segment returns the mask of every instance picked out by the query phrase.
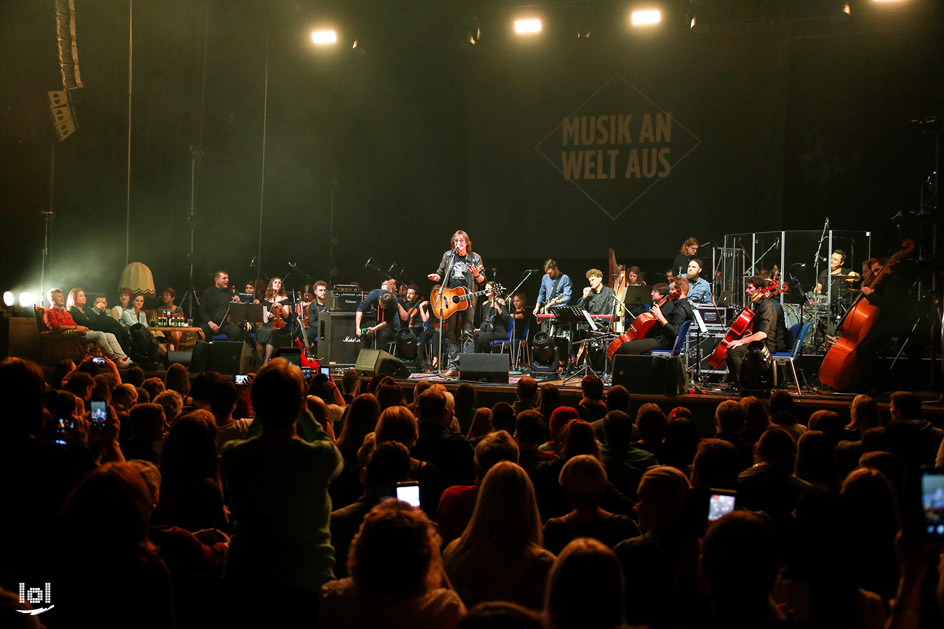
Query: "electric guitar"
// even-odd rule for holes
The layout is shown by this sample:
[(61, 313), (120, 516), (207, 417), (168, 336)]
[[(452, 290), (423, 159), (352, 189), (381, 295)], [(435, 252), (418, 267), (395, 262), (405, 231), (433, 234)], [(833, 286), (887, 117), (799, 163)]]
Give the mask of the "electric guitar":
[(434, 289), (431, 293), (429, 301), (434, 316), (442, 320), (447, 319), (457, 312), (468, 309), (472, 300), (479, 296), (504, 291), (504, 287), (498, 283), (489, 288), (471, 293), (464, 287), (458, 287), (454, 289)]

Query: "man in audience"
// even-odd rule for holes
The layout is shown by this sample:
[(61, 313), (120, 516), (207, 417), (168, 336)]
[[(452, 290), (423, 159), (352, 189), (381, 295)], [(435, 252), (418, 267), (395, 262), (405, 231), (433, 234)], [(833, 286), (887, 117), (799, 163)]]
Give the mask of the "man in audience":
[(86, 339), (94, 341), (106, 356), (115, 362), (118, 367), (124, 369), (134, 364), (124, 352), (115, 335), (110, 333), (91, 330), (87, 327), (77, 325), (72, 316), (65, 307), (65, 300), (61, 289), (53, 288), (48, 291), (47, 296), (51, 306), (45, 310), (43, 318), (46, 327), (53, 331), (76, 330), (84, 334)]
[(453, 417), (446, 407), (446, 397), (443, 392), (435, 388), (430, 388), (423, 392), (417, 401), (416, 408), (419, 425), (419, 437), (412, 449), (412, 457), (435, 464), (442, 474), (445, 487), (470, 484), (474, 478), (474, 469), (473, 465), (474, 451), (472, 446), (466, 438), (448, 429)]
[(516, 414), (526, 410), (536, 409), (537, 405), (538, 386), (536, 380), (528, 376), (523, 376), (517, 381), (516, 389), (517, 399), (513, 405), (513, 409)]
[(651, 452), (636, 447), (633, 442), (633, 420), (626, 412), (613, 410), (607, 413), (603, 420), (603, 428), (606, 441), (601, 451), (601, 459), (605, 469), (607, 478), (614, 486), (627, 496), (635, 498), (640, 479), (646, 470), (660, 463)]
[(920, 454), (922, 464), (933, 464), (944, 437), (944, 430), (934, 426), (927, 420), (921, 418), (922, 403), (919, 397), (912, 392), (904, 391), (899, 391), (892, 394), (890, 400), (889, 411), (892, 421), (887, 430), (893, 438), (901, 433), (915, 432), (915, 441), (920, 440), (923, 446), (923, 450)]
[(668, 425), (668, 420), (665, 414), (656, 403), (642, 404), (637, 413), (635, 424), (638, 437), (637, 446), (642, 449), (652, 453), (655, 458), (661, 462), (665, 459), (665, 452), (664, 441)]
[(476, 477), (474, 484), (467, 486), (453, 486), (446, 489), (443, 493), (439, 503), (436, 520), (444, 546), (461, 535), (472, 516), (481, 482), (487, 472), (500, 461), (518, 462), (519, 454), (518, 446), (508, 433), (504, 430), (490, 433), (483, 438), (475, 448), (474, 461)]
[(747, 416), (743, 407), (739, 402), (732, 400), (727, 400), (720, 403), (716, 409), (715, 416), (715, 425), (716, 433), (713, 438), (729, 441), (738, 451), (742, 470), (750, 467), (754, 460), (753, 448), (742, 438), (741, 433), (745, 429)]
[[(296, 626), (310, 619), (317, 608), (321, 586), (333, 578), (334, 552), (330, 544), (328, 485), (342, 468), (342, 457), (324, 431), (312, 432), (307, 442), (296, 435), (296, 420), (304, 409), (305, 385), (300, 369), (280, 357), (262, 367), (252, 383), (251, 400), (262, 433), (258, 438), (228, 442), (222, 450), (221, 473), (225, 493), (232, 510), (234, 529), (224, 567), (224, 588), (232, 621), (238, 625)], [(276, 606), (265, 593), (279, 592)]]
[(736, 490), (739, 474), (742, 470), (738, 451), (730, 442), (715, 438), (709, 438), (701, 441), (698, 445), (692, 466), (691, 480), (693, 488), (704, 489), (714, 488)]
[(553, 452), (547, 452), (539, 449), (544, 440), (546, 432), (544, 418), (538, 411), (533, 410), (520, 412), (517, 416), (514, 436), (519, 450), (518, 464), (531, 476), (538, 463), (554, 460), (558, 458)]
[(388, 441), (377, 445), (368, 456), (366, 465), (360, 470), (361, 481), (364, 485), (364, 492), (360, 499), (351, 504), (332, 512), (330, 522), (331, 543), (335, 551), (335, 576), (340, 579), (349, 576), (348, 563), (348, 551), (367, 513), (384, 498), (396, 496), (396, 483), (410, 479), (410, 459), (409, 452), (403, 444), (393, 441)]
[(799, 501), (800, 497), (811, 489), (810, 484), (794, 475), (796, 456), (796, 445), (789, 433), (779, 428), (771, 428), (764, 432), (755, 447), (755, 464), (739, 474), (737, 485), (737, 498), (739, 507), (755, 511), (764, 511), (772, 518), (778, 527), (789, 527), (792, 522), (792, 513)]
[(232, 382), (221, 380), (212, 384), (210, 390), (210, 408), (217, 426), (216, 437), (216, 443), (218, 451), (222, 450), (223, 445), (229, 441), (248, 438), (249, 428), (253, 421), (251, 418), (234, 419), (233, 414), (237, 406), (238, 395), (235, 387)]
[(581, 386), (582, 398), (578, 405), (578, 411), (581, 418), (591, 423), (602, 418), (606, 414), (607, 410), (606, 406), (603, 400), (603, 383), (601, 379), (590, 373), (581, 380)]

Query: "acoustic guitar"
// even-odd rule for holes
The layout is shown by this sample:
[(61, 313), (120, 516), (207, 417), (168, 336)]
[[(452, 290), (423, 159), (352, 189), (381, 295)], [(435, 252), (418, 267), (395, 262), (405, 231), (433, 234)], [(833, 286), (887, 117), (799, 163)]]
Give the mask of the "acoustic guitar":
[(446, 320), (457, 312), (468, 309), (472, 300), (479, 296), (504, 291), (504, 287), (498, 283), (491, 287), (480, 291), (470, 292), (464, 287), (458, 287), (454, 289), (433, 289), (429, 300), (434, 316), (442, 320)]

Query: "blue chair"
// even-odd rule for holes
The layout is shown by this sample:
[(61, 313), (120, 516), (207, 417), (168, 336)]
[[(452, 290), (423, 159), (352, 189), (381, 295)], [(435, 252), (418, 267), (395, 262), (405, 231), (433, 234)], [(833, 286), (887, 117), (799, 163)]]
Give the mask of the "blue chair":
[(780, 364), (789, 363), (798, 393), (801, 397), (802, 394), (795, 365), (795, 360), (801, 350), (807, 334), (812, 325), (812, 321), (804, 324), (798, 323), (791, 326), (790, 331), (791, 335), (794, 339), (791, 351), (781, 352), (774, 353), (771, 357), (774, 365), (774, 386), (776, 386), (779, 369), (776, 367)]
[[(490, 342), (490, 346), (501, 345), (500, 351), (503, 353), (508, 346), (511, 360), (514, 369), (518, 369), (522, 347), (530, 363), (530, 356), (527, 342), (530, 330), (530, 319), (526, 319), (525, 329), (519, 334), (513, 336), (515, 322), (513, 317), (509, 314), (505, 322), (507, 333), (507, 337), (503, 339), (497, 339)], [(514, 349), (512, 339), (518, 346), (517, 352)]]
[(691, 318), (682, 324), (679, 328), (675, 344), (672, 350), (653, 350), (648, 353), (652, 356), (669, 359), (679, 356), (683, 348), (688, 335), (689, 329), (692, 323)]

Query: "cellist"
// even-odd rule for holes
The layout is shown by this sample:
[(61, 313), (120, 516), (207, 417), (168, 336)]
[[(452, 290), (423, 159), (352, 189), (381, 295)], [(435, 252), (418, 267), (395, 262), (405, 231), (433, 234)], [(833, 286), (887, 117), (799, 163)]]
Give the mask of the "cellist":
[(625, 342), (618, 348), (617, 352), (625, 354), (640, 354), (653, 350), (660, 350), (671, 349), (675, 344), (679, 328), (685, 321), (693, 317), (692, 308), (687, 298), (689, 283), (686, 277), (676, 277), (671, 284), (671, 290), (677, 294), (675, 300), (666, 302), (661, 308), (657, 305), (670, 292), (670, 285), (663, 283), (654, 285), (651, 292), (653, 303), (649, 311), (661, 324), (651, 328), (646, 338), (632, 340)]
[[(776, 330), (778, 323), (778, 315), (774, 305), (766, 295), (752, 302), (750, 307), (754, 315), (751, 321), (751, 333), (731, 341), (727, 346), (726, 362), (729, 370), (728, 383), (737, 385), (741, 364), (748, 351), (748, 346), (751, 342), (759, 341), (764, 343), (768, 351), (772, 354), (776, 351)], [(753, 300), (757, 294), (767, 288), (768, 282), (759, 274), (746, 279), (746, 292), (749, 300)]]

